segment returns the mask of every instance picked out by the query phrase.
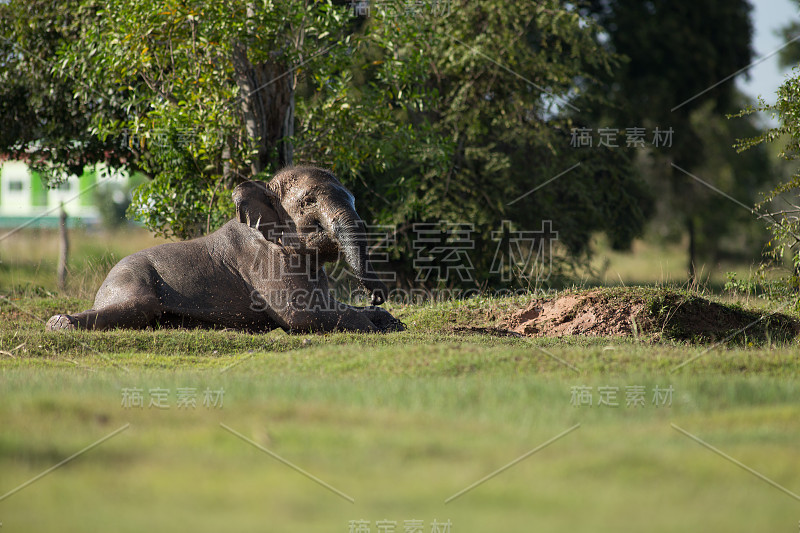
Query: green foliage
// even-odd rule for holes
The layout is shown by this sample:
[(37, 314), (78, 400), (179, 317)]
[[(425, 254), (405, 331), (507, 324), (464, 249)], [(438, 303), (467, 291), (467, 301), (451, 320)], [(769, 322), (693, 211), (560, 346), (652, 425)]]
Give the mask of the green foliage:
[[(617, 52), (628, 58), (619, 70), (612, 96), (628, 119), (648, 118), (661, 125), (683, 126), (689, 111), (700, 106), (710, 98), (716, 102), (719, 109), (727, 109), (734, 95), (734, 85), (716, 83), (750, 63), (753, 54), (752, 45), (753, 26), (750, 17), (752, 7), (747, 0), (707, 0), (700, 2), (692, 0), (590, 0), (585, 8), (608, 33), (608, 44)], [(690, 164), (688, 159), (697, 149), (689, 131), (681, 131), (675, 139), (683, 149), (677, 162), (683, 166)], [(700, 92), (710, 88), (701, 98), (696, 98)]]
[[(114, 168), (124, 164), (132, 166), (135, 158), (111, 139), (102, 139), (92, 134), (89, 127), (95, 117), (102, 116), (106, 120), (118, 120), (125, 114), (114, 91), (87, 91), (88, 72), (84, 69), (64, 72), (53, 62), (60, 48), (79, 39), (85, 29), (95, 24), (99, 4), (93, 1), (27, 0), (13, 0), (0, 3), (0, 116), (3, 126), (0, 130), (0, 152), (11, 157), (24, 160), (36, 171), (57, 182), (70, 174), (81, 175), (85, 166), (104, 161)], [(74, 98), (76, 93), (87, 93), (87, 98)]]
[[(403, 121), (406, 107), (423, 107), (412, 87), (421, 63), (420, 54), (408, 53), (403, 44), (425, 31), (425, 25), (399, 25), (392, 19), (377, 20), (375, 29), (364, 35), (354, 35), (348, 9), (329, 2), (269, 2), (256, 8), (232, 1), (214, 4), (162, 1), (154, 5), (125, 0), (115, 0), (98, 14), (98, 22), (87, 29), (80, 40), (61, 50), (62, 68), (66, 71), (84, 68), (93, 74), (79, 97), (89, 100), (95, 91), (106, 89), (121, 93), (128, 116), (122, 121), (96, 118), (92, 132), (102, 139), (123, 139), (131, 150), (145, 155), (143, 167), (154, 179), (136, 192), (131, 210), (152, 231), (185, 237), (211, 230), (232, 214), (227, 191), (237, 182), (257, 176), (266, 179), (288, 161), (277, 154), (288, 146), (296, 159), (333, 168), (348, 182), (367, 169), (391, 166), (408, 148), (429, 146), (433, 152), (444, 153), (432, 135)], [(280, 97), (288, 98), (297, 117), (290, 137), (253, 136), (247, 125), (249, 107), (269, 106), (270, 90), (287, 79), (290, 86)], [(352, 91), (350, 70), (369, 47), (382, 47), (395, 57), (376, 66), (371, 84)], [(267, 83), (245, 94), (235, 62), (241, 45), (249, 65), (269, 73)], [(382, 133), (395, 132), (388, 141)]]
[(141, 184), (146, 178), (140, 175), (135, 175), (128, 178), (125, 183), (120, 183), (111, 181), (107, 182), (96, 188), (92, 192), (93, 197), (101, 218), (103, 227), (109, 229), (119, 228), (129, 222), (126, 215), (131, 199), (132, 189)]
[[(784, 278), (785, 284), (791, 295), (783, 294), (796, 299), (796, 294), (792, 294), (797, 288), (797, 274), (800, 268), (800, 219), (797, 215), (800, 211), (796, 201), (796, 192), (800, 186), (800, 172), (795, 168), (793, 174), (764, 195), (763, 199), (756, 207), (762, 219), (766, 222), (772, 235), (769, 244), (768, 254), (776, 261), (787, 261), (793, 266), (793, 272)], [(765, 143), (781, 143), (783, 147), (779, 156), (788, 161), (795, 161), (800, 155), (800, 99), (800, 67), (794, 67), (792, 75), (779, 87), (775, 104), (769, 104), (761, 98), (757, 106), (749, 106), (734, 116), (746, 116), (758, 111), (766, 112), (779, 119), (779, 125), (759, 135), (739, 139), (736, 145), (738, 151), (761, 149)]]
[[(612, 104), (591, 118), (594, 125), (604, 126), (673, 129), (672, 145), (662, 149), (639, 150), (636, 164), (657, 201), (652, 233), (679, 241), (690, 235), (690, 265), (701, 260), (691, 254), (696, 250), (702, 259), (715, 261), (736, 254), (757, 255), (766, 237), (751, 214), (707, 186), (711, 185), (747, 205), (756, 203), (759, 191), (772, 185), (770, 166), (764, 150), (749, 154), (747, 160), (737, 155), (731, 146), (736, 138), (756, 134), (763, 127), (756, 120), (726, 121), (722, 115), (742, 107), (744, 98), (731, 81), (721, 82), (751, 62), (753, 29), (750, 17), (752, 8), (746, 0), (710, 0), (699, 2), (692, 0), (591, 0), (584, 9), (607, 31), (607, 46), (626, 58), (616, 71), (607, 93)], [(675, 165), (699, 178), (704, 184), (671, 165)]]
[[(773, 186), (777, 181), (777, 169), (764, 145), (744, 153), (738, 153), (732, 146), (734, 139), (753, 136), (762, 133), (764, 126), (756, 116), (730, 120), (714, 111), (714, 101), (707, 101), (690, 114), (691, 125), (703, 143), (703, 160), (695, 166), (694, 174), (725, 193), (727, 197), (699, 183), (694, 183), (692, 191), (698, 205), (694, 211), (697, 229), (696, 246), (704, 256), (713, 260), (739, 259), (746, 262), (760, 257), (769, 238), (767, 227), (751, 207), (761, 198), (762, 191)], [(745, 105), (750, 99), (740, 93), (732, 94), (733, 106)]]
[(761, 265), (756, 271), (741, 279), (736, 273), (730, 272), (726, 274), (728, 280), (723, 288), (737, 298), (763, 297), (768, 300), (785, 301), (794, 301), (792, 308), (795, 312), (800, 311), (800, 302), (796, 301), (798, 287), (800, 287), (800, 280), (795, 272), (782, 276), (775, 276), (774, 271), (766, 265)]
[[(487, 1), (483, 2), (454, 2), (449, 17), (437, 19), (436, 30), (429, 40), (409, 42), (424, 52), (428, 65), (423, 89), (429, 97), (427, 107), (410, 115), (412, 121), (426, 118), (453, 149), (444, 173), (426, 163), (428, 154), (409, 153), (402, 168), (412, 174), (411, 182), (394, 169), (373, 173), (356, 185), (359, 195), (374, 200), (368, 203), (369, 217), (397, 225), (398, 257), (411, 256), (414, 222), (436, 223), (440, 220), (471, 224), (475, 232), (474, 263), (480, 284), (501, 285), (496, 273), (489, 273), (497, 242), (492, 236), (506, 219), (512, 231), (539, 231), (544, 220), (551, 220), (559, 238), (560, 252), (572, 262), (587, 257), (590, 237), (597, 232), (607, 233), (615, 246), (624, 247), (641, 231), (648, 214), (649, 198), (625, 153), (606, 150), (583, 153), (570, 146), (570, 133), (578, 109), (585, 111), (608, 103), (598, 89), (600, 76), (608, 77), (618, 58), (599, 46), (600, 27), (561, 2), (516, 3)], [(561, 179), (546, 182), (572, 168)]]
[[(160, 0), (153, 4), (119, 0), (96, 6), (88, 0), (58, 8), (69, 20), (67, 31), (51, 47), (50, 77), (72, 81), (63, 89), (83, 109), (81, 133), (124, 154), (126, 164), (142, 170), (152, 179), (134, 192), (131, 212), (154, 232), (183, 238), (212, 230), (232, 214), (228, 191), (238, 182), (255, 177), (266, 179), (291, 160), (331, 167), (358, 198), (358, 209), (369, 222), (396, 225), (398, 246), (391, 253), (402, 269), (411, 269), (413, 223), (447, 221), (474, 226), (476, 282), (495, 286), (501, 282), (489, 272), (496, 243), (491, 236), (507, 220), (512, 230), (538, 231), (547, 219), (559, 233), (560, 253), (571, 263), (588, 256), (588, 242), (595, 232), (605, 232), (615, 247), (624, 248), (642, 229), (650, 211), (650, 196), (635, 174), (629, 154), (603, 149), (584, 154), (570, 146), (570, 130), (586, 115), (608, 104), (602, 92), (620, 59), (601, 45), (603, 30), (573, 5), (553, 0), (535, 3), (451, 2), (448, 16), (407, 12), (407, 2), (376, 2), (369, 17), (355, 16), (350, 3), (326, 1), (209, 4)], [(31, 26), (31, 33), (44, 32), (44, 18)], [(562, 178), (546, 182), (570, 169)]]

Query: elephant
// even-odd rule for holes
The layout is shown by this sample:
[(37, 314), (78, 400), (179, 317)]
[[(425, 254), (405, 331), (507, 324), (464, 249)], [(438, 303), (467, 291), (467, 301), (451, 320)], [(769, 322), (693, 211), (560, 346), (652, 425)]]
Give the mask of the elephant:
[[(327, 332), (337, 330), (364, 332), (404, 330), (402, 323), (381, 307), (387, 297), (387, 287), (374, 270), (368, 254), (365, 224), (356, 212), (354, 197), (330, 171), (312, 166), (282, 168), (269, 182), (249, 181), (239, 184), (232, 193), (237, 215), (212, 234), (186, 241), (166, 243), (127, 256), (113, 267), (97, 292), (92, 309), (72, 315), (60, 314), (51, 317), (45, 326), (47, 330), (143, 328), (159, 325), (186, 327), (217, 327), (259, 331), (281, 328), (290, 332)], [(334, 300), (323, 264), (338, 259), (340, 251), (363, 287), (371, 295), (371, 305), (362, 308)]]

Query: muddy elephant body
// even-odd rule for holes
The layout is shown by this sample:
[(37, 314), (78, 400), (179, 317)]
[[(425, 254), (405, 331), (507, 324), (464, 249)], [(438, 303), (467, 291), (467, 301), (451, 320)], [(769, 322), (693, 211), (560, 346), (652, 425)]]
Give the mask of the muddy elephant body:
[[(368, 257), (363, 223), (356, 213), (352, 196), (330, 172), (312, 167), (298, 167), (280, 171), (269, 183), (247, 182), (238, 186), (233, 194), (238, 216), (212, 234), (188, 241), (163, 244), (128, 256), (114, 266), (99, 289), (92, 309), (73, 315), (55, 315), (47, 322), (47, 329), (108, 329), (117, 327), (142, 328), (157, 324), (190, 327), (220, 327), (260, 331), (282, 328), (288, 331), (319, 331), (348, 330), (369, 332), (401, 329), (401, 323), (377, 305), (384, 301), (387, 288), (373, 272)], [(333, 299), (323, 263), (337, 259), (341, 250), (362, 284), (372, 295), (372, 306), (356, 308)]]

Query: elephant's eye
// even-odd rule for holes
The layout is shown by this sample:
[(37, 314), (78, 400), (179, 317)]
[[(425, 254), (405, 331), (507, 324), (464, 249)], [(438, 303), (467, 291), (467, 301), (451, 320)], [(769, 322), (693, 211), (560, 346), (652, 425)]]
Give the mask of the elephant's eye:
[(316, 202), (316, 197), (313, 195), (306, 195), (301, 201), (301, 205), (304, 207), (309, 207), (315, 204)]

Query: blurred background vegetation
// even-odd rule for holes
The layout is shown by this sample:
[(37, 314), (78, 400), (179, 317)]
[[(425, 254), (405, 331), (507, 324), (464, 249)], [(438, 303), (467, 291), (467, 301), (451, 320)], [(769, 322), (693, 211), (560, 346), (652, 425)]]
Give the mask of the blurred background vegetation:
[[(393, 226), (389, 256), (400, 285), (419, 284), (414, 267), (414, 223), (471, 223), (473, 277), (428, 281), (429, 285), (493, 288), (509, 285), (507, 273), (492, 267), (499, 229), (537, 232), (548, 219), (558, 235), (551, 286), (586, 281), (682, 281), (723, 283), (725, 270), (755, 271), (769, 242), (777, 244), (774, 226), (748, 210), (792, 175), (795, 165), (775, 158), (780, 148), (761, 143), (740, 154), (732, 147), (737, 140), (756, 138), (770, 129), (758, 114), (726, 118), (755, 104), (732, 83), (718, 83), (754, 62), (752, 7), (746, 0), (663, 1), (611, 0), (520, 2), (380, 2), (318, 1), (214, 4), (167, 0), (145, 5), (132, 0), (94, 1), (12, 0), (0, 5), (0, 108), (0, 153), (25, 161), (52, 185), (98, 161), (147, 177), (133, 191), (127, 214), (157, 236), (185, 239), (215, 230), (232, 215), (229, 190), (244, 179), (267, 179), (284, 165), (306, 163), (332, 168), (357, 197), (357, 209), (369, 223)], [(636, 242), (634, 249), (655, 257), (644, 269), (616, 266)], [(123, 203), (99, 199), (107, 221), (116, 220)], [(798, 50), (791, 46), (781, 51), (784, 64), (796, 62)], [(531, 276), (517, 272), (511, 284), (530, 288)], [(592, 146), (575, 141), (579, 130), (590, 137)], [(788, 20), (784, 35), (790, 39), (798, 24)], [(791, 132), (778, 131), (769, 138), (792, 139)]]

